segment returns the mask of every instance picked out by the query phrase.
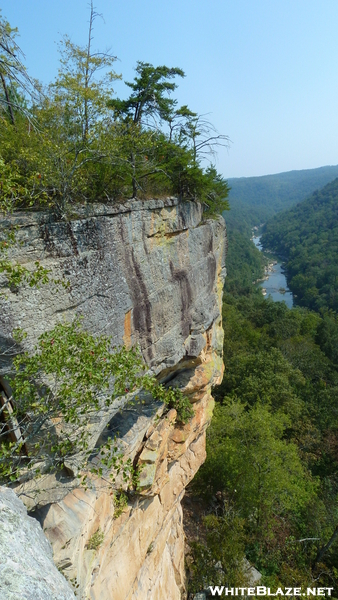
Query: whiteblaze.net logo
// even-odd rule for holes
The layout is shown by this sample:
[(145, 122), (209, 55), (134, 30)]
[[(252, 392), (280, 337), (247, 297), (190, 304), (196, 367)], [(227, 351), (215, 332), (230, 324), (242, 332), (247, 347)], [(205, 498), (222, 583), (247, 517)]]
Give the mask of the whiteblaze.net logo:
[(212, 596), (255, 596), (309, 596), (307, 597), (316, 596), (331, 596), (334, 587), (312, 588), (306, 588), (306, 591), (301, 588), (279, 588), (275, 591), (270, 590), (272, 589), (264, 586), (236, 588), (228, 588), (224, 586), (210, 586), (209, 589)]

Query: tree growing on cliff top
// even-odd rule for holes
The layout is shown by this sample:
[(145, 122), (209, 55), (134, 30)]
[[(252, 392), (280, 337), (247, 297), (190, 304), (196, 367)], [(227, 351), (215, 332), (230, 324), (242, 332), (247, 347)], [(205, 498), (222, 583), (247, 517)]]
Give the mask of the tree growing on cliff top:
[[(89, 143), (95, 135), (95, 127), (101, 124), (102, 119), (107, 115), (107, 103), (113, 91), (112, 85), (115, 80), (122, 78), (112, 69), (117, 58), (108, 50), (104, 52), (98, 51), (93, 51), (93, 31), (95, 19), (100, 15), (96, 12), (91, 0), (87, 45), (83, 46), (75, 45), (66, 34), (60, 45), (60, 67), (58, 77), (51, 87), (55, 94), (54, 100), (62, 105), (64, 117), (68, 122), (69, 130), (71, 137), (74, 141), (80, 141), (84, 144)], [(100, 72), (104, 73), (99, 77), (97, 76)]]
[[(177, 110), (177, 100), (169, 96), (178, 86), (172, 79), (185, 76), (182, 69), (163, 66), (155, 67), (149, 63), (138, 61), (136, 69), (137, 75), (132, 83), (126, 82), (133, 92), (126, 100), (112, 99), (108, 104), (113, 110), (116, 119), (125, 125), (125, 139), (128, 139), (130, 149), (129, 153), (132, 172), (132, 185), (134, 198), (144, 187), (143, 181), (151, 178), (156, 182), (167, 180), (167, 187), (171, 187), (173, 193), (178, 194), (182, 197), (201, 200), (210, 213), (221, 212), (228, 209), (226, 199), (229, 189), (226, 183), (213, 166), (204, 171), (199, 162), (203, 155), (213, 155), (216, 146), (228, 144), (227, 136), (219, 135), (209, 121), (193, 112), (185, 105)], [(146, 133), (148, 137), (148, 148), (145, 149), (141, 141)]]
[[(149, 63), (137, 62), (135, 81), (126, 83), (131, 89), (130, 97), (125, 100), (111, 99), (113, 82), (119, 77), (114, 71), (115, 57), (109, 52), (93, 52), (93, 27), (97, 14), (91, 1), (87, 44), (83, 46), (75, 45), (66, 35), (61, 44), (61, 60), (58, 78), (48, 87), (48, 93), (27, 109), (27, 119), (38, 123), (38, 129), (32, 131), (26, 119), (16, 119), (12, 105), (5, 104), (14, 114), (6, 113), (7, 122), (0, 119), (1, 150), (4, 163), (17, 171), (21, 188), (28, 191), (21, 199), (24, 206), (43, 207), (54, 211), (60, 219), (67, 219), (74, 210), (74, 204), (101, 201), (110, 202), (132, 197), (140, 199), (176, 195), (182, 198), (201, 201), (209, 213), (220, 212), (228, 207), (225, 201), (228, 191), (226, 183), (215, 169), (204, 169), (199, 158), (205, 150), (212, 151), (217, 144), (226, 140), (226, 136), (209, 135), (204, 120), (186, 107), (177, 108), (177, 100), (172, 96), (177, 86), (176, 79), (185, 76), (181, 68), (162, 65), (155, 67)], [(8, 127), (8, 120), (15, 120), (15, 127)]]
[[(164, 66), (155, 67), (149, 63), (138, 61), (136, 68), (137, 75), (132, 82), (126, 82), (126, 85), (132, 89), (132, 93), (127, 100), (112, 99), (108, 102), (108, 106), (113, 109), (115, 118), (125, 123), (125, 137), (129, 142), (130, 147), (129, 154), (132, 173), (132, 183), (133, 197), (137, 196), (138, 190), (142, 189), (141, 180), (152, 175), (166, 175), (166, 166), (160, 163), (156, 150), (158, 144), (157, 133), (160, 129), (160, 124), (157, 120), (167, 120), (169, 115), (172, 114), (176, 101), (168, 96), (176, 89), (177, 84), (171, 80), (178, 76), (185, 77), (184, 73), (181, 69)], [(140, 143), (144, 136), (143, 128), (154, 129), (155, 133), (149, 139), (147, 149)], [(151, 155), (152, 160), (148, 161)]]
[[(135, 71), (139, 75), (134, 78), (134, 82), (125, 82), (127, 86), (133, 90), (131, 96), (126, 100), (115, 99), (109, 101), (108, 105), (113, 108), (117, 116), (125, 120), (129, 120), (136, 124), (143, 124), (149, 126), (157, 126), (156, 117), (163, 120), (167, 120), (172, 113), (177, 101), (170, 98), (170, 94), (177, 88), (177, 84), (171, 80), (178, 76), (185, 77), (183, 70), (177, 67), (170, 68), (166, 66), (161, 66), (155, 67), (149, 63), (138, 61)], [(153, 122), (148, 121), (151, 116)]]

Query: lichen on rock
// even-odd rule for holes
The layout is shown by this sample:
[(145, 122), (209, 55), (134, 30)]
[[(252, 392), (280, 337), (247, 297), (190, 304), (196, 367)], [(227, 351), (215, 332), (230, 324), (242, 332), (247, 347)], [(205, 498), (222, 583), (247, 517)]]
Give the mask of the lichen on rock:
[(73, 591), (55, 565), (53, 561), (52, 549), (36, 519), (29, 517), (25, 507), (12, 490), (0, 486), (0, 600), (76, 600)]

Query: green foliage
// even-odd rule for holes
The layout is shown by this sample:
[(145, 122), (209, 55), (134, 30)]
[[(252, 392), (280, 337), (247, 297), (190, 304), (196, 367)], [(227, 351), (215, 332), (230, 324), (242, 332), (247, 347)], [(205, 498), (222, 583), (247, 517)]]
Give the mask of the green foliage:
[(317, 329), (316, 341), (319, 345), (321, 349), (329, 359), (338, 367), (338, 318), (336, 314), (331, 311), (331, 312), (324, 313), (322, 320), (319, 323)]
[[(233, 568), (232, 559), (237, 556), (237, 566), (245, 555), (263, 575), (262, 584), (274, 587), (290, 585), (289, 581), (297, 581), (301, 585), (334, 585), (336, 581), (337, 541), (334, 534), (338, 516), (338, 464), (336, 450), (338, 426), (338, 375), (336, 363), (331, 361), (335, 336), (334, 317), (331, 313), (323, 317), (300, 308), (290, 310), (284, 303), (276, 303), (254, 293), (235, 297), (225, 294), (223, 308), (225, 373), (223, 383), (213, 391), (217, 401), (213, 421), (207, 433), (207, 459), (192, 483), (197, 494), (217, 505), (216, 513), (209, 516), (212, 526), (210, 538), (207, 520), (204, 525), (205, 543), (198, 542), (192, 546), (192, 563), (190, 567), (191, 591), (197, 591), (214, 582), (224, 585), (227, 580), (235, 588), (237, 575), (227, 578), (227, 570)], [(230, 509), (238, 524), (235, 530), (223, 532), (223, 517)], [(233, 542), (234, 552), (222, 560), (222, 544), (231, 549)], [(216, 571), (220, 560), (223, 572)]]
[(262, 245), (274, 251), (286, 258), (287, 279), (289, 287), (295, 295), (295, 303), (315, 310), (328, 309), (338, 310), (338, 268), (337, 264), (338, 242), (338, 178), (320, 190), (314, 193), (311, 197), (290, 210), (277, 216), (266, 225), (262, 238)]
[[(12, 461), (6, 456), (1, 457), (1, 478), (16, 479), (23, 465), (32, 469), (37, 463), (45, 462), (59, 469), (66, 458), (88, 448), (88, 435), (84, 422), (88, 414), (102, 405), (102, 398), (98, 395), (107, 392), (104, 402), (107, 406), (117, 395), (123, 395), (127, 386), (135, 386), (143, 367), (142, 360), (134, 350), (119, 349), (113, 353), (109, 338), (102, 336), (95, 338), (81, 328), (78, 321), (71, 324), (59, 324), (51, 331), (40, 336), (34, 354), (23, 353), (14, 358), (13, 364), (15, 371), (12, 383), (13, 391), (16, 402), (14, 415), (21, 430), (22, 439), (10, 448), (14, 457)], [(116, 377), (112, 388), (111, 382), (112, 374)], [(25, 454), (20, 453), (24, 444), (26, 449)]]
[(227, 262), (226, 260), (227, 269), (227, 276), (225, 282), (225, 290), (229, 293), (236, 295), (249, 295), (254, 293), (253, 282), (263, 277), (266, 260), (262, 252), (259, 251), (249, 238), (249, 235), (245, 235), (237, 230), (233, 231), (232, 226), (228, 227), (228, 217), (224, 214), (227, 224), (228, 245)]
[[(0, 273), (4, 273), (8, 287), (16, 289), (22, 284), (26, 283), (31, 287), (36, 287), (49, 281), (48, 274), (49, 270), (42, 267), (38, 261), (36, 261), (34, 270), (29, 270), (25, 267), (12, 261), (8, 257), (8, 252), (16, 245), (15, 227), (11, 226), (0, 231)], [(33, 204), (34, 202), (27, 189), (21, 185), (19, 173), (15, 164), (11, 165), (5, 163), (0, 155), (0, 215), (7, 216), (16, 208), (21, 204), (23, 198), (26, 198), (28, 204)], [(60, 284), (65, 287), (69, 286), (66, 281), (56, 280), (52, 280), (56, 285)]]
[[(189, 401), (179, 389), (166, 388), (157, 382), (155, 377), (144, 373), (145, 366), (139, 352), (134, 349), (112, 348), (111, 339), (103, 335), (95, 337), (81, 328), (79, 320), (72, 323), (60, 324), (39, 337), (34, 354), (23, 353), (14, 358), (13, 365), (15, 372), (12, 379), (12, 385), (15, 408), (10, 420), (6, 421), (0, 432), (1, 451), (0, 456), (0, 477), (2, 481), (16, 481), (23, 469), (35, 471), (41, 467), (56, 470), (62, 468), (66, 461), (81, 454), (80, 468), (84, 468), (91, 452), (87, 422), (91, 414), (112, 403), (117, 396), (123, 396), (128, 392), (142, 388), (151, 393), (155, 399), (177, 410), (177, 419), (185, 423), (194, 413)], [(96, 462), (90, 462), (91, 473), (102, 476), (104, 470), (111, 470), (110, 479), (115, 482), (116, 475), (122, 472), (124, 482), (137, 482), (137, 474), (130, 459), (125, 462), (116, 440), (108, 439), (104, 447), (100, 448)], [(22, 432), (16, 442), (8, 441), (8, 435), (18, 430)], [(88, 474), (81, 483), (88, 485)]]
[(104, 534), (100, 528), (91, 536), (86, 545), (87, 550), (98, 550), (98, 549), (102, 544), (104, 540)]
[[(0, 273), (5, 273), (8, 287), (12, 289), (16, 289), (25, 282), (31, 287), (39, 287), (39, 285), (47, 283), (49, 280), (48, 274), (50, 271), (40, 265), (39, 261), (35, 261), (35, 269), (31, 271), (21, 265), (14, 264), (6, 258), (2, 251), (0, 246)], [(66, 285), (66, 283), (59, 280), (53, 280), (62, 285)], [(5, 243), (7, 248), (9, 243), (7, 238)]]
[[(295, 203), (336, 175), (337, 167), (229, 181), (231, 210), (226, 216), (229, 246), (223, 308), (224, 356), (225, 369), (223, 383), (212, 392), (217, 402), (212, 424), (207, 433), (207, 459), (192, 483), (193, 490), (209, 504), (209, 514), (200, 525), (200, 539), (190, 544), (191, 554), (188, 564), (189, 591), (193, 594), (213, 583), (237, 588), (244, 575), (242, 561), (245, 556), (263, 575), (262, 584), (275, 589), (295, 580), (299, 586), (335, 585), (337, 580), (338, 545), (335, 533), (338, 520), (338, 478), (337, 441), (338, 425), (337, 321), (335, 312), (324, 307), (318, 314), (302, 308), (289, 310), (285, 304), (263, 298), (252, 282), (262, 276), (265, 258), (250, 241), (252, 227), (262, 222), (289, 203)], [(280, 253), (290, 241), (283, 227), (286, 222), (292, 235), (301, 237), (302, 224), (289, 221), (282, 214), (267, 224), (267, 232), (278, 230), (278, 247), (267, 241), (266, 246)], [(304, 224), (302, 240), (306, 240), (310, 210), (305, 202), (288, 214), (299, 214)], [(309, 265), (316, 260), (318, 242), (311, 236), (316, 245), (306, 247)], [(328, 206), (327, 220), (334, 231), (335, 215), (332, 201)], [(319, 236), (324, 220), (313, 213), (313, 222), (317, 220)], [(325, 248), (331, 261), (331, 252)]]
[(123, 490), (119, 490), (118, 492), (115, 492), (114, 497), (114, 519), (117, 519), (124, 511), (126, 507), (127, 509), (128, 503), (128, 497)]
[(152, 543), (150, 543), (147, 550), (147, 554), (149, 554), (153, 551), (154, 547), (154, 544)]
[(299, 417), (300, 407), (296, 392), (305, 383), (301, 373), (290, 364), (279, 349), (273, 347), (268, 350), (256, 351), (255, 355), (245, 352), (239, 352), (229, 361), (227, 370), (221, 388), (217, 393), (223, 393), (230, 398), (240, 397), (242, 402), (252, 406), (259, 403), (263, 406), (271, 407), (278, 415), (281, 411), (286, 412), (293, 418)]
[(110, 100), (108, 105), (115, 110), (116, 115), (124, 120), (137, 124), (150, 118), (154, 120), (151, 124), (152, 126), (157, 118), (167, 120), (171, 114), (176, 103), (176, 101), (169, 96), (178, 86), (175, 82), (169, 81), (177, 77), (185, 77), (184, 72), (179, 68), (169, 68), (165, 66), (154, 67), (149, 63), (138, 61), (135, 70), (137, 74), (133, 82), (126, 82), (127, 86), (132, 89), (132, 93), (127, 100)]
[(243, 567), (243, 558), (245, 546), (244, 519), (240, 518), (230, 505), (225, 503), (223, 507), (221, 517), (211, 514), (204, 517), (203, 522), (206, 532), (206, 544), (200, 541), (191, 543), (191, 556), (192, 560), (188, 562), (189, 592), (196, 593), (210, 585), (224, 585), (228, 587), (238, 587), (247, 583)]
[(227, 183), (223, 177), (217, 172), (214, 166), (209, 166), (205, 171), (201, 180), (200, 189), (196, 188), (195, 191), (196, 198), (203, 202), (206, 208), (206, 215), (217, 215), (228, 209), (229, 211), (229, 205), (227, 199), (229, 188)]
[(257, 403), (249, 409), (241, 400), (229, 400), (221, 406), (216, 406), (214, 424), (208, 437), (208, 458), (207, 463), (200, 476), (203, 480), (203, 488), (214, 493), (221, 490), (230, 501), (235, 501), (239, 514), (250, 522), (252, 529), (264, 530), (266, 535), (277, 514), (282, 515), (297, 512), (309, 502), (315, 491), (315, 485), (309, 480), (300, 459), (297, 446), (283, 438), (286, 428), (289, 424), (287, 417), (281, 413), (273, 414), (269, 408)]
[(338, 176), (338, 166), (326, 166), (321, 168), (288, 172), (258, 177), (232, 178), (228, 180), (231, 190), (229, 196), (231, 210), (227, 219), (231, 229), (245, 233), (249, 236), (253, 227), (265, 222), (276, 214), (287, 209), (308, 197), (311, 193), (327, 184)]
[[(62, 220), (70, 217), (76, 203), (99, 202), (114, 202), (131, 197), (140, 199), (173, 195), (202, 202), (210, 216), (227, 209), (227, 184), (214, 168), (203, 169), (200, 161), (205, 153), (213, 156), (215, 147), (226, 140), (225, 136), (217, 135), (212, 126), (185, 106), (177, 109), (177, 100), (171, 96), (177, 86), (175, 78), (184, 76), (182, 69), (163, 66), (155, 67), (149, 63), (137, 62), (135, 81), (126, 84), (133, 90), (126, 100), (112, 99), (114, 81), (120, 77), (114, 71), (116, 58), (108, 52), (93, 51), (92, 33), (94, 20), (98, 16), (91, 2), (88, 39), (84, 46), (75, 45), (66, 35), (60, 45), (60, 67), (57, 79), (48, 86), (46, 95), (37, 94), (32, 105), (26, 98), (26, 89), (17, 99), (25, 109), (14, 113), (14, 103), (4, 103), (11, 112), (0, 121), (3, 168), (14, 174), (16, 189), (10, 184), (7, 200), (14, 194), (17, 198), (16, 207), (35, 208), (43, 207), (53, 211)], [(12, 34), (8, 24), (0, 21), (10, 38)]]
[(7, 213), (13, 211), (17, 206), (21, 198), (26, 196), (27, 191), (20, 183), (20, 176), (17, 168), (15, 164), (13, 165), (6, 164), (0, 155), (0, 211), (3, 213)]
[[(131, 488), (137, 491), (139, 490), (140, 473), (143, 465), (137, 465), (135, 467), (131, 458), (125, 459), (124, 454), (120, 447), (118, 439), (116, 435), (112, 440), (109, 436), (104, 444), (100, 444), (96, 457), (91, 457), (90, 464), (90, 473), (106, 480), (111, 485), (115, 484), (117, 478), (121, 473), (123, 483), (127, 485), (128, 489)], [(83, 474), (79, 472), (78, 476), (82, 485), (87, 489), (91, 484), (90, 477), (88, 473)], [(124, 492), (119, 490), (114, 498), (117, 504), (117, 516), (119, 516), (119, 505), (124, 506)]]
[[(88, 43), (82, 47), (74, 44), (66, 35), (60, 45), (60, 67), (58, 77), (51, 87), (54, 92), (54, 102), (62, 106), (62, 113), (73, 139), (79, 143), (86, 142), (90, 144), (100, 131), (101, 120), (107, 116), (107, 103), (112, 90), (112, 84), (115, 80), (120, 78), (112, 68), (117, 58), (108, 53), (98, 52), (92, 52), (92, 29), (96, 14), (92, 6), (90, 19)], [(99, 71), (104, 71), (101, 77), (97, 78)]]
[(168, 406), (168, 408), (174, 408), (177, 412), (177, 418), (178, 422), (185, 424), (191, 419), (194, 413), (192, 406), (188, 398), (177, 388), (167, 388), (157, 382), (156, 378), (145, 375), (142, 380), (142, 385), (143, 389), (151, 393), (154, 398), (160, 402), (162, 402)]
[[(138, 62), (136, 69), (137, 75), (132, 83), (126, 83), (133, 91), (127, 100), (113, 99), (107, 104), (113, 109), (116, 119), (126, 125), (125, 133), (129, 140), (129, 160), (132, 170), (132, 182), (133, 196), (146, 195), (154, 188), (191, 199), (199, 199), (205, 206), (209, 215), (217, 214), (228, 209), (227, 197), (229, 190), (226, 182), (217, 172), (213, 166), (203, 170), (199, 162), (199, 155), (213, 153), (215, 147), (228, 139), (224, 135), (208, 135), (215, 132), (213, 126), (193, 112), (186, 106), (176, 109), (177, 101), (168, 95), (176, 89), (177, 84), (170, 80), (178, 76), (185, 77), (182, 69), (163, 66), (155, 67), (149, 63)], [(159, 128), (162, 122), (169, 128), (169, 136)], [(144, 144), (146, 131), (148, 135), (148, 146)], [(141, 152), (138, 146), (139, 140), (143, 140)]]
[(17, 28), (12, 28), (8, 22), (2, 17), (0, 12), (0, 114), (0, 119), (12, 125), (16, 124), (16, 119), (22, 113), (27, 115), (26, 104), (24, 94), (36, 99), (37, 93), (37, 86), (27, 74), (26, 70), (22, 62), (23, 54), (15, 39), (18, 34)]

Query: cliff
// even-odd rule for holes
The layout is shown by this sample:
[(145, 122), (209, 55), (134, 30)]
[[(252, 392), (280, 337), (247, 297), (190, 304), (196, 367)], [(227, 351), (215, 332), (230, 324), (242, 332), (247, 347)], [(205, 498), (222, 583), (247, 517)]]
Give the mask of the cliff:
[(75, 600), (74, 594), (63, 577), (57, 569), (53, 562), (52, 549), (36, 519), (28, 517), (25, 507), (16, 496), (14, 492), (8, 488), (0, 487), (0, 545), (1, 549), (0, 562), (0, 600), (46, 600), (50, 599), (57, 600)]
[[(138, 494), (129, 494), (127, 505), (118, 510), (114, 490), (102, 479), (93, 477), (87, 489), (78, 485), (73, 464), (62, 474), (42, 476), (38, 481), (26, 481), (15, 487), (15, 491), (38, 520), (52, 546), (55, 563), (76, 589), (77, 597), (99, 600), (177, 600), (184, 597), (184, 539), (181, 502), (185, 488), (205, 459), (205, 431), (210, 421), (213, 407), (211, 387), (220, 382), (222, 375), (222, 344), (221, 303), (225, 269), (226, 237), (224, 219), (203, 221), (200, 204), (169, 199), (131, 202), (116, 207), (97, 205), (81, 209), (69, 222), (55, 222), (46, 214), (19, 214), (10, 219), (17, 227), (17, 239), (22, 243), (13, 250), (13, 259), (29, 268), (37, 259), (51, 271), (51, 278), (66, 278), (70, 284), (66, 289), (51, 283), (36, 289), (28, 287), (8, 290), (1, 300), (0, 324), (2, 349), (11, 347), (13, 329), (19, 326), (28, 333), (22, 345), (30, 351), (37, 336), (61, 321), (82, 315), (84, 327), (94, 333), (103, 332), (113, 337), (115, 344), (138, 345), (149, 368), (164, 382), (179, 386), (189, 397), (194, 409), (194, 418), (184, 426), (177, 423), (175, 410), (166, 411), (145, 394), (130, 404), (129, 396), (88, 417), (92, 446), (98, 446), (108, 434), (117, 433), (125, 456), (142, 466)], [(3, 376), (10, 367), (6, 352), (2, 357), (1, 372)]]

